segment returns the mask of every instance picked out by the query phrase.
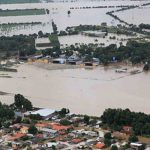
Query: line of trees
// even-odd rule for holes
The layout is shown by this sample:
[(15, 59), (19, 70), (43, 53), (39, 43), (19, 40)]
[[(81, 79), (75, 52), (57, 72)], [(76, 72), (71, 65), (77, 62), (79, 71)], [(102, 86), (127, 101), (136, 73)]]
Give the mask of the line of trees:
[(111, 129), (119, 131), (122, 129), (122, 126), (129, 126), (133, 127), (134, 134), (137, 135), (150, 135), (150, 115), (145, 114), (140, 112), (132, 112), (128, 109), (123, 110), (121, 109), (112, 109), (108, 108), (110, 109), (106, 109), (101, 117), (102, 123), (108, 125)]

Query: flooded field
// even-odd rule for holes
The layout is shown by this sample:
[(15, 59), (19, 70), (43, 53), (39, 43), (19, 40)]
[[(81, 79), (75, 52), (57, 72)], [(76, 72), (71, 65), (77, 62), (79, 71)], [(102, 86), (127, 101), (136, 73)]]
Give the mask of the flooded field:
[(133, 10), (128, 10), (117, 13), (114, 14), (118, 16), (118, 17), (131, 24), (135, 24), (138, 25), (142, 23), (149, 24), (150, 24), (150, 19), (148, 19), (149, 17), (150, 11), (150, 7), (140, 7), (142, 8), (131, 9)]
[(18, 25), (20, 24), (16, 25), (10, 25), (8, 26), (4, 25), (0, 25), (0, 36), (13, 36), (15, 32), (15, 35), (23, 34), (25, 33), (27, 35), (37, 33), (37, 31), (41, 31), (40, 30), (44, 32), (42, 33), (48, 33), (52, 31), (52, 27), (50, 23), (43, 23), (39, 24), (35, 24), (31, 25), (33, 24), (27, 25)]
[[(6, 9), (10, 10), (21, 9), (49, 9), (51, 14), (47, 15), (40, 15), (20, 16), (6, 16), (8, 17), (1, 16), (0, 19), (0, 24), (7, 23), (22, 23), (41, 22), (45, 23), (49, 22), (50, 25), (51, 23), (53, 19), (57, 26), (59, 31), (61, 30), (65, 30), (67, 26), (77, 26), (81, 24), (84, 25), (86, 24), (91, 25), (99, 25), (103, 22), (107, 22), (108, 25), (117, 25), (119, 22), (115, 20), (111, 17), (108, 15), (106, 15), (106, 12), (118, 9), (116, 6), (125, 5), (134, 5), (146, 3), (146, 1), (140, 2), (142, 1), (110, 1), (104, 1), (100, 0), (94, 1), (89, 1), (80, 0), (76, 1), (69, 2), (63, 1), (57, 1), (49, 3), (44, 3), (47, 1), (39, 1), (42, 3), (35, 3), (15, 4), (2, 4), (0, 5), (0, 9), (6, 10)], [(10, 31), (11, 33), (6, 32), (2, 30), (0, 30), (0, 31), (2, 35), (23, 34), (31, 34), (30, 29), (30, 27), (22, 29), (15, 30), (17, 29), (15, 29)], [(43, 26), (42, 25), (40, 29), (40, 26), (39, 29), (35, 27), (34, 33), (39, 33), (37, 32), (41, 30), (44, 32), (51, 33), (52, 31), (51, 25), (48, 30), (47, 27)], [(112, 6), (115, 8), (91, 8), (94, 7), (98, 7), (98, 6), (102, 7), (103, 6), (110, 7), (108, 6)], [(70, 9), (71, 13), (69, 16), (67, 13), (68, 9), (69, 11)], [(83, 7), (92, 7), (88, 9), (83, 9)]]
[[(64, 36), (60, 36), (59, 38), (60, 44), (64, 47), (72, 45), (76, 45), (77, 44), (79, 45), (84, 44), (88, 44), (92, 43), (100, 45), (107, 46), (111, 44), (117, 44), (115, 45), (120, 46), (120, 41), (121, 43), (121, 44), (126, 45), (126, 44), (128, 40), (129, 39), (137, 37), (135, 36), (130, 36), (122, 35), (110, 34), (109, 32), (108, 36), (104, 37), (106, 38), (100, 37), (92, 37), (79, 34), (79, 35)], [(115, 39), (110, 39), (111, 37), (115, 37)]]
[(9, 73), (7, 74), (13, 78), (0, 78), (0, 91), (12, 94), (7, 95), (0, 95), (0, 99), (5, 103), (9, 103), (13, 102), (13, 97), (15, 93), (20, 93), (26, 96), (31, 99), (34, 105), (41, 107), (46, 107), (58, 109), (63, 107), (67, 107), (73, 112), (85, 114), (95, 115), (99, 115), (107, 108), (129, 108), (134, 111), (141, 111), (146, 113), (150, 113), (150, 109), (149, 108), (150, 104), (149, 100), (150, 94), (149, 90), (150, 86), (150, 74), (142, 73), (134, 75), (131, 75), (127, 73), (116, 73), (114, 68), (108, 68), (98, 67), (92, 70), (81, 68), (76, 69), (56, 70), (49, 70), (39, 67), (31, 65), (24, 64), (19, 67), (17, 73)]

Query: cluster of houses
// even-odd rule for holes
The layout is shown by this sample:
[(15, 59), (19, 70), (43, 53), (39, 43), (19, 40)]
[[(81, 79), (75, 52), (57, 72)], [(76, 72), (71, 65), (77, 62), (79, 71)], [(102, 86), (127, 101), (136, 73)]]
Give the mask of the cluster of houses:
[(100, 64), (100, 60), (97, 58), (92, 58), (91, 60), (87, 61), (83, 58), (81, 58), (75, 54), (73, 54), (73, 55), (67, 58), (63, 55), (58, 58), (52, 58), (48, 56), (39, 55), (33, 56), (28, 58), (28, 62), (31, 63), (35, 62), (46, 63), (62, 64), (78, 65), (93, 66), (98, 66)]
[[(99, 117), (94, 124), (86, 124), (84, 121), (84, 116), (80, 115), (77, 115), (69, 113), (65, 115), (65, 120), (67, 120), (72, 124), (62, 124), (62, 118), (59, 117), (58, 111), (51, 109), (39, 109), (22, 113), (16, 112), (16, 117), (20, 117), (24, 120), (28, 120), (30, 115), (40, 115), (41, 119), (32, 121), (32, 123), (27, 121), (22, 121), (16, 123), (12, 123), (8, 128), (2, 128), (0, 131), (0, 149), (9, 150), (20, 150), (30, 148), (34, 150), (51, 150), (56, 149), (73, 150), (84, 149), (88, 150), (109, 149), (112, 146), (115, 145), (121, 150), (124, 145), (127, 144), (126, 137), (132, 133), (132, 127), (126, 126), (122, 127), (122, 132), (117, 132), (111, 133), (109, 130), (103, 129), (98, 125), (101, 123)], [(110, 132), (113, 138), (111, 146), (108, 148), (106, 147), (105, 142), (105, 134)], [(130, 150), (138, 150), (142, 149), (142, 143), (137, 142), (130, 144)], [(32, 124), (37, 130), (36, 134), (32, 134), (28, 131)], [(93, 118), (90, 118), (91, 123)], [(147, 150), (149, 148), (147, 144)]]

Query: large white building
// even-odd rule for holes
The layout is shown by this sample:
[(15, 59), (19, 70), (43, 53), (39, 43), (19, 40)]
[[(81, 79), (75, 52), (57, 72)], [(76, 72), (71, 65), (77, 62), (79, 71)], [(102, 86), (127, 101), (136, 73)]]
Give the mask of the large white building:
[(44, 108), (46, 109), (40, 109), (36, 111), (31, 111), (24, 114), (27, 115), (31, 115), (29, 114), (35, 115), (39, 114), (43, 119), (48, 119), (52, 117), (56, 110), (52, 109)]

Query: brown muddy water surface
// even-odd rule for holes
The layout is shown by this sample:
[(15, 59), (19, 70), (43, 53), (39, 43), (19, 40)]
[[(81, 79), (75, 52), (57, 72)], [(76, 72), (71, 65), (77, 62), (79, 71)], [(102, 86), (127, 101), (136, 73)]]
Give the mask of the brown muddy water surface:
[(94, 69), (86, 69), (82, 68), (72, 69), (50, 70), (39, 67), (33, 65), (23, 64), (18, 67), (18, 73), (9, 73), (7, 74), (13, 78), (0, 78), (0, 91), (12, 94), (4, 95), (0, 95), (0, 100), (5, 103), (9, 104), (13, 102), (13, 96), (18, 93), (22, 94), (32, 101), (34, 106), (59, 109), (64, 107), (69, 108), (71, 112), (78, 113), (93, 115), (99, 115), (107, 108), (129, 108), (133, 111), (141, 111), (146, 113), (150, 113), (150, 91), (149, 93), (150, 85), (150, 73), (142, 73), (134, 75), (130, 75), (129, 73), (116, 73), (114, 68), (108, 69), (102, 67), (98, 67)]

